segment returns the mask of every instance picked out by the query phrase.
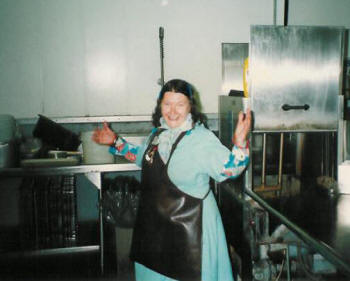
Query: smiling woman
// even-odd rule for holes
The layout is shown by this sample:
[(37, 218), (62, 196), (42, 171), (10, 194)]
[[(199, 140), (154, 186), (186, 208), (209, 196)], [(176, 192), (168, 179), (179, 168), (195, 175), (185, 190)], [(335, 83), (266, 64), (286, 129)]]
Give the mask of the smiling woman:
[(221, 143), (215, 135), (207, 128), (206, 117), (198, 108), (192, 85), (183, 80), (175, 79), (167, 82), (161, 89), (152, 118), (154, 128), (145, 142), (139, 146), (135, 146), (113, 132), (105, 122), (102, 129), (95, 130), (93, 138), (97, 143), (110, 145), (109, 152), (120, 155), (142, 167), (141, 178), (142, 191), (140, 197), (140, 203), (134, 228), (130, 257), (135, 263), (135, 275), (137, 281), (166, 281), (175, 280), (208, 281), (233, 280), (232, 271), (223, 226), (217, 205), (209, 184), (210, 178), (220, 181), (239, 176), (248, 164), (249, 152), (246, 140), (251, 125), (251, 114), (249, 108), (245, 116), (240, 112), (234, 136), (234, 145), (231, 151)]

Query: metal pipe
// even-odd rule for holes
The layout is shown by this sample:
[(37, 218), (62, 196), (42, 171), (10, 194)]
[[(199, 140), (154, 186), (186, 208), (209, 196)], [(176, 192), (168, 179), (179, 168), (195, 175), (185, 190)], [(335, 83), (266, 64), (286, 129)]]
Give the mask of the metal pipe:
[(165, 28), (161, 27), (159, 29), (159, 33), (160, 51), (160, 57), (161, 75), (160, 81), (162, 88), (164, 85), (164, 47), (163, 43), (164, 37), (164, 29)]
[[(103, 208), (101, 203), (99, 206), (99, 214), (100, 242), (100, 267), (101, 273), (103, 276), (104, 272), (104, 242), (103, 215)], [(97, 180), (96, 184), (98, 185), (97, 187), (99, 190), (99, 197), (100, 203), (102, 200), (102, 183), (101, 174), (99, 173), (95, 173), (96, 178)]]
[(251, 197), (254, 200), (260, 204), (263, 208), (283, 222), (283, 223), (299, 236), (304, 242), (311, 246), (314, 250), (318, 252), (325, 258), (334, 265), (344, 272), (343, 273), (350, 277), (350, 266), (340, 259), (333, 249), (311, 237), (309, 234), (293, 223), (288, 219), (276, 210), (269, 205), (269, 204), (256, 194), (248, 189), (244, 189), (244, 193)]
[(297, 133), (296, 146), (296, 176), (300, 176), (302, 175), (303, 161), (303, 154), (305, 143), (305, 134), (303, 133)]
[(286, 253), (285, 251), (286, 259), (286, 263), (287, 277), (287, 281), (290, 281), (291, 280), (290, 271), (290, 263), (289, 250), (289, 246), (287, 243), (286, 248)]
[(337, 135), (336, 133), (332, 133), (332, 140), (331, 155), (331, 161), (330, 166), (331, 164), (330, 171), (330, 177), (337, 179), (336, 172), (336, 164), (335, 164), (337, 161)]
[(262, 165), (262, 169), (261, 180), (262, 186), (265, 186), (265, 182), (266, 182), (265, 178), (266, 168), (266, 133), (264, 133), (263, 136), (263, 150)]
[(273, 25), (276, 25), (277, 19), (276, 20), (277, 14), (277, 10), (276, 12), (277, 8), (277, 0), (274, 0), (273, 3)]
[(288, 24), (288, 20), (289, 4), (289, 0), (285, 0), (284, 3), (284, 26), (287, 26)]
[(283, 154), (284, 138), (284, 133), (281, 133), (280, 138), (280, 146), (279, 163), (278, 180), (278, 185), (281, 186), (282, 180), (282, 175), (283, 159)]

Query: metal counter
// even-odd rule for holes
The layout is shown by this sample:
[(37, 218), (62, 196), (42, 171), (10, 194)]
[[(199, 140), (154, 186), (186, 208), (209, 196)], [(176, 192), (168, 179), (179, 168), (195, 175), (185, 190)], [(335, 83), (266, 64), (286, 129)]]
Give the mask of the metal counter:
[[(67, 175), (84, 174), (94, 185), (99, 191), (100, 198), (102, 198), (102, 186), (101, 173), (113, 172), (136, 171), (141, 170), (136, 164), (126, 163), (122, 163), (118, 164), (89, 165), (64, 166), (58, 167), (33, 167), (11, 168), (0, 168), (0, 178), (5, 177), (17, 177), (59, 175)], [(100, 266), (101, 274), (104, 274), (104, 239), (103, 222), (102, 207), (99, 208), (100, 234), (100, 245), (96, 245), (84, 247), (80, 247), (65, 249), (67, 248), (46, 250), (47, 254), (58, 253), (65, 253), (73, 251), (74, 252), (79, 252), (93, 249), (92, 250), (96, 251), (96, 249), (100, 251)], [(36, 253), (32, 251), (27, 253), (22, 253), (19, 255), (24, 256), (25, 254), (33, 256)], [(38, 253), (45, 253), (41, 249)], [(7, 253), (7, 256), (11, 256), (11, 253)], [(18, 255), (18, 253), (13, 253), (13, 255)]]
[(93, 173), (114, 172), (133, 171), (141, 170), (136, 164), (128, 163), (123, 163), (121, 164), (114, 164), (92, 165), (80, 165), (72, 166), (52, 167), (18, 168), (6, 168), (0, 169), (0, 176), (22, 176), (45, 175), (56, 175), (79, 174), (85, 174), (87, 175)]
[(350, 247), (350, 220), (348, 215), (348, 211), (350, 204), (350, 195), (343, 194), (335, 195), (330, 195), (324, 190), (311, 189), (297, 196), (282, 200), (263, 200), (255, 193), (249, 190), (244, 191), (277, 219), (278, 223), (283, 223), (299, 236), (305, 242), (322, 255), (346, 275), (350, 277), (350, 253), (348, 250)]

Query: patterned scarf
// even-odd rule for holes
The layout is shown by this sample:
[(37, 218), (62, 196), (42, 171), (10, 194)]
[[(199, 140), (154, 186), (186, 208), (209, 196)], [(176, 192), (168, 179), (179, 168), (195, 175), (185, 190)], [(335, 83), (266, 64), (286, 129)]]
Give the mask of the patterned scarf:
[(190, 113), (189, 113), (186, 118), (182, 125), (176, 128), (169, 128), (169, 127), (163, 117), (160, 118), (160, 124), (161, 124), (160, 128), (162, 128), (167, 129), (159, 135), (159, 142), (158, 149), (160, 156), (164, 163), (167, 163), (168, 159), (169, 159), (170, 153), (172, 146), (178, 137), (182, 132), (187, 131), (193, 128), (192, 119), (192, 117)]

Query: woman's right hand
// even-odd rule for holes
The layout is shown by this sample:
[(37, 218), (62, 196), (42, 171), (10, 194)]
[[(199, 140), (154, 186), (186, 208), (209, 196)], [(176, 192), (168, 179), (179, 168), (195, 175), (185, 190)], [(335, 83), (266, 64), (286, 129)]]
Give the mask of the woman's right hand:
[(108, 145), (112, 145), (117, 137), (117, 134), (112, 131), (109, 127), (107, 122), (103, 122), (103, 126), (100, 130), (100, 128), (95, 129), (92, 136), (92, 140), (99, 144)]

